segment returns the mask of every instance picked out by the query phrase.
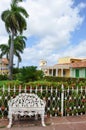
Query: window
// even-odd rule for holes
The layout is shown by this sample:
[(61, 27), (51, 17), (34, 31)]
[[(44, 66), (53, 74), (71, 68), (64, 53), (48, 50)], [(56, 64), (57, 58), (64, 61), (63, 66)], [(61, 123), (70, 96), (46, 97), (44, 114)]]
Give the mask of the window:
[(85, 79), (86, 77), (86, 67), (85, 69)]
[(77, 79), (79, 76), (79, 69), (76, 69), (76, 75), (75, 73)]
[(63, 70), (63, 76), (67, 75), (66, 74), (66, 70)]

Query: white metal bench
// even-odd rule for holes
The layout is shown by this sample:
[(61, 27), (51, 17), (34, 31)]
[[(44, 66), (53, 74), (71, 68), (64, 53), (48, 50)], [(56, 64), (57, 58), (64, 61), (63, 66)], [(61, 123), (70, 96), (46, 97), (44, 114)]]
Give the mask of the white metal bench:
[(45, 108), (45, 101), (44, 101), (41, 99), (35, 94), (29, 93), (31, 94), (26, 93), (22, 93), (16, 96), (16, 97), (9, 100), (8, 103), (8, 113), (9, 123), (7, 127), (8, 128), (10, 128), (12, 124), (12, 121), (13, 115), (18, 115), (23, 116), (28, 115), (26, 116), (31, 116), (35, 115), (35, 117), (38, 113), (39, 115), (40, 113), (42, 126), (45, 126), (44, 120)]

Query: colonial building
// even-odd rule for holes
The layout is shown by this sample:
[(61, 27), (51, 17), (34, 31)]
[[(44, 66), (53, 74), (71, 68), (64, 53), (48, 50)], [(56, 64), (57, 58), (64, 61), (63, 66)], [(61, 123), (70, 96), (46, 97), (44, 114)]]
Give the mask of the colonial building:
[(71, 70), (70, 68), (71, 72), (71, 76), (73, 77), (77, 77), (78, 79), (78, 77), (82, 78), (86, 78), (86, 60), (82, 60), (81, 62), (73, 63), (71, 66)]
[(6, 60), (6, 58), (2, 58), (1, 60), (0, 58), (0, 74), (2, 75), (10, 73), (9, 72), (8, 64), (9, 65), (7, 58)]
[[(40, 65), (42, 66), (40, 66), (43, 71), (45, 75), (46, 76), (50, 76), (65, 77), (79, 77), (78, 74), (74, 74), (76, 73), (74, 66), (75, 68), (75, 65), (77, 65), (76, 68), (78, 68), (78, 65), (81, 66), (82, 66), (84, 72), (85, 68), (86, 70), (86, 64), (84, 63), (85, 64), (83, 66), (81, 65), (80, 64), (83, 64), (82, 62), (84, 59), (73, 58), (69, 57), (63, 57), (65, 58), (61, 58), (58, 60), (58, 64), (56, 64), (52, 66), (47, 66), (47, 62), (43, 60), (40, 62)], [(81, 72), (80, 70), (80, 73), (80, 77), (84, 77), (85, 77), (84, 73), (83, 76), (81, 76), (82, 75)], [(79, 68), (80, 69), (81, 67), (79, 67)], [(84, 62), (85, 62), (86, 62), (85, 60)]]

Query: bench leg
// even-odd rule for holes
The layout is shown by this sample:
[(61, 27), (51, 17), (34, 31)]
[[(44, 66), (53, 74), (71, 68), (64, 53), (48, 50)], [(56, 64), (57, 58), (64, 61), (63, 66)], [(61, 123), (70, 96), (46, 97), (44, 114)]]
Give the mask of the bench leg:
[(35, 115), (35, 120), (38, 120), (38, 114)]
[(12, 122), (12, 114), (10, 114), (9, 117), (9, 123), (7, 127), (7, 128), (11, 128)]
[(41, 120), (42, 126), (46, 126), (44, 122), (44, 114), (41, 114)]

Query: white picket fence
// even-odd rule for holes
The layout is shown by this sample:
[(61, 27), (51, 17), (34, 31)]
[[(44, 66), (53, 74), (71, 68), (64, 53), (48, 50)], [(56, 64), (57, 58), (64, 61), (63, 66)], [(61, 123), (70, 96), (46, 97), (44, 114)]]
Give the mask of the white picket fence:
[(0, 116), (2, 117), (7, 116), (8, 112), (8, 108), (7, 105), (8, 100), (12, 97), (14, 97), (20, 93), (24, 92), (27, 93), (35, 93), (39, 96), (46, 101), (46, 111), (45, 109), (46, 113), (45, 114), (49, 116), (66, 116), (81, 115), (86, 114), (86, 86), (82, 87), (78, 87), (74, 88), (75, 87), (70, 88), (70, 87), (65, 88), (63, 84), (60, 88), (51, 86), (52, 87), (45, 86), (47, 87), (42, 86), (38, 87), (39, 86), (34, 87), (30, 86), (24, 87), (20, 86), (6, 87), (4, 84), (1, 88), (0, 86)]

